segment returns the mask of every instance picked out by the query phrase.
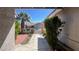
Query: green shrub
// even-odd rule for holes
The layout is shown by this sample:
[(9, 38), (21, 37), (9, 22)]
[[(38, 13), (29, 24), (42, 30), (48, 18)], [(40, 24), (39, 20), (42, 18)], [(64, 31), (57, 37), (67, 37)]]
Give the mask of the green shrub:
[(20, 24), (19, 24), (18, 20), (16, 20), (15, 25), (15, 36), (17, 36), (20, 32), (20, 27), (19, 29)]
[(47, 40), (50, 46), (55, 50), (57, 46), (58, 37), (57, 39), (58, 32), (57, 34), (58, 29), (62, 24), (61, 20), (56, 16), (52, 18), (49, 18), (45, 19), (45, 26), (47, 35), (46, 38), (47, 36)]

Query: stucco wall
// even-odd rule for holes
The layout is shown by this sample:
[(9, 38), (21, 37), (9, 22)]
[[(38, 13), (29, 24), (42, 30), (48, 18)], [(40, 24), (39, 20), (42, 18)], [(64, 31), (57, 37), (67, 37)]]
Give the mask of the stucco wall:
[(14, 16), (14, 9), (12, 8), (0, 8), (0, 50), (12, 50), (14, 48), (15, 44), (15, 35), (14, 37), (15, 33), (15, 28), (14, 19), (15, 21)]
[(15, 23), (14, 23), (11, 28), (8, 34), (7, 34), (5, 39), (0, 49), (0, 50), (5, 51), (9, 50), (7, 51), (14, 50), (15, 46), (15, 35), (14, 37), (15, 31), (14, 33), (15, 29), (14, 30), (15, 27)]
[(63, 11), (56, 15), (61, 19), (61, 20), (66, 22), (64, 26), (63, 30), (60, 36), (61, 36), (60, 39), (61, 41), (65, 43), (65, 44), (69, 46), (75, 50), (79, 50), (79, 8), (65, 8), (62, 10)]

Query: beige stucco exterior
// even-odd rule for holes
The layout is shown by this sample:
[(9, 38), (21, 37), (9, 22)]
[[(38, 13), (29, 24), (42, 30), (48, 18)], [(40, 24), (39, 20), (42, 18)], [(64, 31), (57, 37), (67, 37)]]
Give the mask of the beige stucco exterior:
[(79, 50), (79, 8), (75, 8), (77, 7), (73, 8), (66, 8), (60, 9), (62, 10), (57, 13), (54, 13), (56, 14), (51, 16), (54, 17), (52, 16), (57, 16), (63, 21), (65, 21), (65, 26), (64, 24), (63, 30), (59, 36), (59, 40), (66, 44), (67, 45), (75, 50)]
[(13, 49), (14, 49), (15, 45), (15, 25), (14, 21), (15, 23), (14, 19), (15, 21), (14, 15), (15, 11), (14, 8), (10, 8), (6, 7), (8, 8), (0, 8), (0, 50), (5, 50), (3, 51), (8, 50), (9, 50), (9, 51)]

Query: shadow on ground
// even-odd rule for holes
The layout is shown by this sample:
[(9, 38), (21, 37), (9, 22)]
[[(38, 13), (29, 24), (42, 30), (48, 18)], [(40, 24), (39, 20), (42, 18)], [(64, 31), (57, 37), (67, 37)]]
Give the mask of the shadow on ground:
[(38, 37), (38, 51), (50, 51), (50, 45), (49, 47), (48, 43), (45, 38)]

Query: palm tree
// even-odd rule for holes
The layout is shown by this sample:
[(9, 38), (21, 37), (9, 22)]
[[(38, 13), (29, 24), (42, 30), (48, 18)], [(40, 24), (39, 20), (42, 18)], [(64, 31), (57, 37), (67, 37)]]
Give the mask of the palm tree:
[(17, 19), (21, 20), (21, 33), (24, 33), (25, 27), (24, 21), (25, 22), (26, 21), (30, 22), (29, 18), (30, 18), (26, 13), (20, 12), (22, 13), (18, 14)]

